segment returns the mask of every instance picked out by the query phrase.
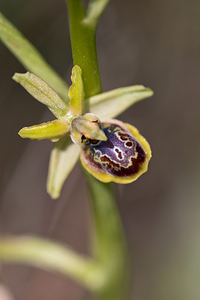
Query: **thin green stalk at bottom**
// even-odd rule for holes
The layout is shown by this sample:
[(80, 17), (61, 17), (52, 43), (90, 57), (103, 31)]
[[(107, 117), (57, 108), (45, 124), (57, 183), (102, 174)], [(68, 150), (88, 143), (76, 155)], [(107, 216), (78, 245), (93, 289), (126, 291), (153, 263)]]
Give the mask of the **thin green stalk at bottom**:
[(129, 288), (129, 274), (128, 253), (120, 219), (116, 205), (116, 200), (113, 193), (112, 185), (103, 183), (88, 175), (88, 180), (90, 193), (92, 213), (94, 226), (94, 241), (93, 239), (94, 247), (94, 258), (98, 261), (101, 266), (102, 272), (104, 276), (101, 289), (95, 292), (95, 296), (97, 300), (125, 300), (127, 296)]
[(39, 238), (27, 236), (21, 237), (4, 237), (0, 239), (0, 262), (13, 263), (18, 263), (27, 264), (32, 266), (41, 268), (46, 270), (60, 273), (65, 276), (69, 276), (88, 288), (94, 290), (98, 288), (99, 284), (99, 277), (101, 277), (101, 272), (99, 272), (98, 264), (94, 260), (85, 258), (77, 254), (70, 249), (65, 246), (62, 246), (47, 240)]

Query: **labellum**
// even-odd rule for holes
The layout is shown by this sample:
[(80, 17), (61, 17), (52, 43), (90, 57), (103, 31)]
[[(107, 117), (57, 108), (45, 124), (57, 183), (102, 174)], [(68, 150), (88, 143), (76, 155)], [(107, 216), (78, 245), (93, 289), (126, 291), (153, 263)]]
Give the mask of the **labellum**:
[[(135, 180), (148, 169), (148, 163), (151, 157), (151, 150), (148, 143), (135, 127), (129, 124), (121, 122), (117, 120), (112, 120), (101, 123), (97, 117), (99, 129), (107, 138), (95, 139), (93, 134), (91, 139), (90, 132), (85, 133), (85, 130), (80, 130), (79, 145), (82, 144), (82, 149), (80, 157), (82, 163), (85, 169), (100, 181), (104, 182), (129, 183)], [(85, 114), (89, 116), (93, 114)], [(89, 118), (87, 116), (87, 123)]]

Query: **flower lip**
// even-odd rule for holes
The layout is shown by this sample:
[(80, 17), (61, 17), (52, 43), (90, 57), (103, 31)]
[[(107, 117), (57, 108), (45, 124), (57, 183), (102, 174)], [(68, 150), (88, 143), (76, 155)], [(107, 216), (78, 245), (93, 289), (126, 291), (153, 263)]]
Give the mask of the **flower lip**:
[(110, 120), (112, 121), (102, 123), (102, 127), (104, 132), (107, 137), (107, 141), (101, 141), (97, 143), (93, 143), (89, 140), (85, 145), (81, 152), (81, 161), (86, 170), (98, 179), (104, 182), (108, 182), (112, 181), (120, 183), (128, 183), (135, 180), (147, 170), (147, 166), (151, 156), (151, 151), (148, 142), (141, 136), (136, 128), (131, 125), (123, 123), (117, 120)]

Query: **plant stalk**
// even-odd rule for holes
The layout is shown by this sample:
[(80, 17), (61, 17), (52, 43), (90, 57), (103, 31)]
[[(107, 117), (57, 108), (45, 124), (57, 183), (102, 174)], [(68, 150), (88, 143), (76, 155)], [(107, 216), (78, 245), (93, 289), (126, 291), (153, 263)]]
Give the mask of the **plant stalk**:
[(85, 98), (101, 93), (101, 84), (97, 57), (96, 44), (96, 29), (93, 25), (89, 24), (84, 24), (85, 13), (83, 5), (82, 0), (67, 0), (70, 29), (71, 42), (73, 59), (74, 65), (78, 65), (82, 70), (83, 82), (84, 82)]
[[(104, 184), (88, 174), (86, 174), (89, 186), (91, 202), (91, 210), (94, 227), (93, 234), (93, 238), (94, 246), (93, 251), (94, 259), (96, 259), (103, 275), (99, 284), (99, 289), (93, 292), (96, 300), (125, 300), (127, 291), (129, 274), (128, 267), (128, 257), (126, 245), (119, 215), (113, 191), (111, 184)], [(96, 30), (97, 24), (88, 22), (84, 23), (85, 13), (82, 0), (67, 0), (69, 18), (73, 60), (75, 64), (79, 65), (82, 69), (85, 92), (85, 97), (87, 98), (102, 92), (96, 48)], [(95, 5), (95, 0), (92, 4)]]
[(90, 175), (87, 176), (90, 194), (90, 201), (93, 220), (94, 227), (93, 228), (93, 255), (100, 265), (103, 270), (104, 276), (101, 289), (95, 292), (95, 300), (108, 300), (112, 299), (119, 300), (125, 300), (127, 296), (129, 288), (129, 274), (128, 253), (118, 210), (116, 204), (116, 200), (114, 196), (113, 186), (110, 184), (106, 184), (99, 181)]

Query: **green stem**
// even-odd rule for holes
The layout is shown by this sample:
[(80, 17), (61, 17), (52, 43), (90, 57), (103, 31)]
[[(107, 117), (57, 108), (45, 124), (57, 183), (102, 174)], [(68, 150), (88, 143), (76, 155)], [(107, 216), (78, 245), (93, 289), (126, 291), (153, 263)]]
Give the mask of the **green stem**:
[(129, 280), (128, 258), (126, 244), (117, 207), (115, 198), (113, 194), (113, 190), (112, 185), (103, 183), (88, 175), (88, 179), (91, 202), (91, 206), (93, 215), (94, 230), (94, 236), (93, 240), (94, 246), (94, 256), (99, 262), (104, 273), (104, 281), (102, 284), (102, 288), (98, 290), (95, 296), (99, 300), (108, 300), (113, 299), (118, 300), (122, 300), (126, 299), (126, 295), (128, 290)]
[[(98, 300), (124, 300), (126, 296), (128, 277), (128, 256), (122, 228), (112, 189), (110, 184), (105, 184), (98, 181), (94, 178), (87, 174), (91, 199), (91, 204), (94, 227), (94, 258), (98, 261), (102, 276), (99, 283), (99, 289), (95, 291), (95, 298)], [(96, 49), (96, 42), (95, 38), (96, 32), (96, 27), (95, 20), (98, 21), (98, 16), (95, 6), (99, 4), (99, 1), (93, 1), (93, 12), (95, 12), (96, 18), (90, 17), (92, 14), (88, 12), (85, 14), (82, 2), (81, 0), (67, 0), (69, 17), (72, 49), (74, 63), (80, 66), (82, 70), (86, 99), (101, 92), (101, 86), (98, 63)], [(107, 4), (108, 0), (103, 2)], [(102, 8), (99, 15), (99, 17), (102, 12)]]
[(89, 24), (84, 24), (84, 20), (85, 16), (84, 8), (81, 0), (66, 0), (68, 5), (68, 12), (69, 16), (70, 30), (72, 50), (74, 65), (78, 65), (82, 69), (85, 94), (85, 98), (95, 95), (101, 92), (101, 84), (98, 64), (96, 48), (96, 28), (95, 28)]

